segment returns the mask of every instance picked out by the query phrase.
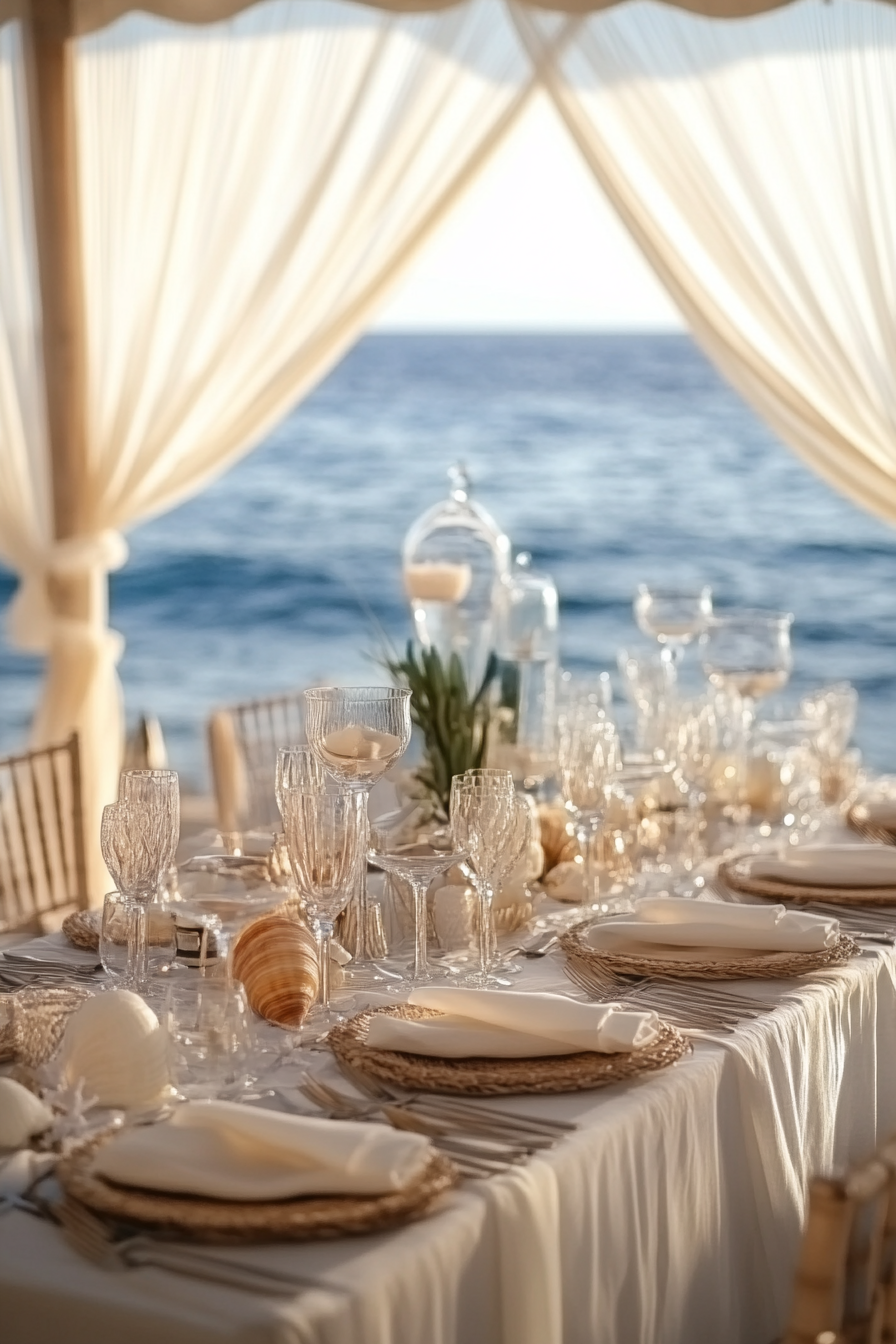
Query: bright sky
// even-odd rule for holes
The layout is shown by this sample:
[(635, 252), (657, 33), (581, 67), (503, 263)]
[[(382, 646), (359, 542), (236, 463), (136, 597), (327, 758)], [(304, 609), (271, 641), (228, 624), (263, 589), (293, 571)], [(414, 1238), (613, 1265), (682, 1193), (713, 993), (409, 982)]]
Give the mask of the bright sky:
[(619, 223), (552, 107), (544, 98), (532, 106), (416, 262), (376, 324), (377, 328), (522, 329), (672, 329), (683, 327), (679, 315)]

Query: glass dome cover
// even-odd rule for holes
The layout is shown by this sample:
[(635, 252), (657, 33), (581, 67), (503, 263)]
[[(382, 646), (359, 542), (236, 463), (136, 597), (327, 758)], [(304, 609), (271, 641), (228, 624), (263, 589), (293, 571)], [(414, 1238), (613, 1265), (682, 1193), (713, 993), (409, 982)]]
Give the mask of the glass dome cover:
[(471, 499), (470, 478), (463, 464), (455, 464), (448, 472), (452, 487), (448, 498), (426, 510), (412, 525), (405, 538), (402, 555), (404, 588), (410, 602), (416, 636), (424, 647), (437, 649), (444, 661), (457, 652), (466, 671), (468, 684), (474, 684), (481, 676), (494, 640), (494, 618), (498, 585), (510, 569), (510, 541), (485, 509)]

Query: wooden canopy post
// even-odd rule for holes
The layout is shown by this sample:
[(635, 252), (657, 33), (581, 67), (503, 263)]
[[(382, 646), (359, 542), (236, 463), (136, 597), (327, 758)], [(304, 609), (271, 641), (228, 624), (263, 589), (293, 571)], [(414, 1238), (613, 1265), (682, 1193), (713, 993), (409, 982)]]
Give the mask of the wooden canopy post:
[[(56, 543), (93, 534), (95, 527), (88, 475), (86, 399), (86, 336), (77, 151), (74, 0), (24, 0), (23, 21), (35, 227), (42, 320), (42, 343), (46, 397), (46, 424), (52, 484), (53, 532)], [(59, 623), (51, 639), (40, 735), (61, 738), (76, 730), (80, 733), (84, 800), (85, 848), (90, 896), (95, 902), (109, 884), (99, 847), (99, 813), (109, 787), (99, 763), (105, 745), (100, 741), (93, 680), (96, 655), (108, 621), (108, 578), (99, 566), (66, 573), (47, 572), (45, 579), (49, 606)], [(108, 706), (108, 714), (119, 714), (118, 701)]]
[[(90, 524), (85, 515), (86, 448), (84, 304), (78, 187), (74, 76), (74, 17), (72, 0), (29, 0), (25, 20), (33, 192), (42, 312), (42, 338), (47, 400), (47, 428), (51, 461), (55, 538), (61, 540), (85, 532)], [(65, 581), (58, 592), (50, 593), (55, 610), (82, 620), (91, 614), (81, 579)]]

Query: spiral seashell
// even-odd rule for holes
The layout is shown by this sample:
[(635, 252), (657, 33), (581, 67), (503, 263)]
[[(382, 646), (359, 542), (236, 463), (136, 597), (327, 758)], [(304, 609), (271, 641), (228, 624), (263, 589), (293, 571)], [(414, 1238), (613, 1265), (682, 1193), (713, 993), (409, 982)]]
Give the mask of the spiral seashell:
[(317, 949), (314, 938), (307, 928), (285, 915), (274, 913), (257, 918), (241, 932), (234, 946), (232, 955), (233, 975), (243, 984), (250, 1006), (263, 1018), (278, 1025), (291, 1028), (299, 1028), (318, 994), (319, 980)]
[(70, 1017), (63, 1038), (61, 1060), (65, 1078), (72, 1086), (82, 1079), (84, 1097), (95, 1097), (101, 1106), (131, 1109), (149, 1106), (162, 1098), (169, 1084), (165, 1036), (153, 1011), (140, 996), (129, 991), (116, 989), (90, 998)]

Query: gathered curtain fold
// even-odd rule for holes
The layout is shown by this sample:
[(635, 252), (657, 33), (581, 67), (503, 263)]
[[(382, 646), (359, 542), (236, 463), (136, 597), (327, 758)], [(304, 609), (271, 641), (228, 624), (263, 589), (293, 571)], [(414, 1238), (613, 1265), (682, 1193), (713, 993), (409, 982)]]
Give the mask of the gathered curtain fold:
[(514, 21), (563, 118), (595, 176), (712, 361), (784, 441), (838, 490), (885, 520), (896, 523), (896, 116), (896, 10), (871, 0), (806, 0), (762, 17), (719, 23), (650, 2), (629, 5), (584, 18), (570, 41), (553, 54), (550, 19), (511, 2)]
[[(77, 42), (74, 82), (86, 356), (86, 451), (78, 536), (55, 539), (41, 353), (39, 281), (30, 197), (26, 101), (18, 25), (0, 28), (0, 551), (22, 579), (8, 621), (15, 642), (48, 655), (47, 674), (33, 733), (38, 743), (81, 730), (86, 782), (88, 840), (95, 841), (99, 808), (116, 795), (123, 734), (116, 666), (123, 645), (107, 625), (105, 576), (127, 558), (121, 531), (188, 498), (258, 442), (335, 363), (512, 123), (534, 86), (530, 67), (505, 13), (484, 0), (436, 14), (401, 16), (330, 0), (269, 0), (214, 28), (187, 28), (136, 14)], [(96, 595), (87, 616), (60, 615), (47, 596), (55, 577), (83, 576)]]

